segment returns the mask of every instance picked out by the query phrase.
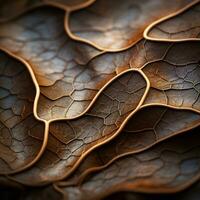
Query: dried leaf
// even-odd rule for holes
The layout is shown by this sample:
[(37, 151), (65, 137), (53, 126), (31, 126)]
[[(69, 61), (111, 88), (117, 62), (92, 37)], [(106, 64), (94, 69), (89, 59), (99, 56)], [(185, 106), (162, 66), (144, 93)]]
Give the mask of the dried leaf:
[(34, 100), (36, 95), (36, 89), (32, 79), (26, 67), (21, 63), (4, 52), (0, 51), (0, 117), (0, 174), (7, 174), (15, 172), (21, 170), (34, 161), (38, 155), (42, 146), (42, 144), (35, 139), (32, 135), (37, 134), (44, 138), (44, 124), (36, 119), (33, 113)]
[[(1, 35), (0, 43), (1, 47), (24, 59), (33, 70), (40, 86), (41, 93), (38, 104), (38, 113), (39, 117), (46, 120), (50, 120), (60, 118), (72, 118), (78, 115), (87, 108), (92, 98), (97, 91), (88, 85), (92, 83), (92, 78), (95, 77), (95, 73), (94, 69), (87, 69), (84, 65), (93, 57), (100, 53), (100, 52), (93, 48), (82, 43), (72, 41), (65, 33), (63, 26), (63, 19), (64, 13), (60, 10), (48, 8), (40, 8), (10, 22), (0, 25), (0, 37)], [(90, 77), (88, 84), (88, 77)]]
[(78, 187), (64, 187), (62, 188), (69, 200), (70, 199), (98, 199), (106, 196), (109, 194), (119, 191), (133, 191), (161, 193), (173, 193), (182, 190), (190, 185), (199, 178), (200, 161), (199, 152), (200, 148), (199, 143), (199, 129), (197, 129), (196, 133), (190, 133), (173, 138), (167, 141), (163, 142), (148, 150), (143, 152), (122, 157), (114, 162), (110, 163), (107, 167), (100, 171), (95, 172), (95, 169), (89, 178), (85, 179)]
[(148, 40), (165, 41), (174, 41), (195, 40), (199, 40), (200, 34), (200, 24), (199, 20), (200, 14), (200, 5), (199, 0), (197, 0), (193, 2), (193, 3), (177, 12), (176, 13), (157, 21), (152, 24), (146, 29), (144, 34), (145, 38), (150, 39)]
[(199, 99), (200, 91), (200, 74), (199, 61), (200, 47), (199, 42), (184, 42), (180, 43), (172, 44), (165, 54), (164, 58), (151, 63), (147, 63), (143, 70), (150, 82), (151, 88), (147, 98), (145, 104), (150, 104), (154, 103), (167, 105), (178, 108), (185, 108), (200, 112), (200, 97)]
[(75, 184), (86, 176), (93, 168), (97, 168), (101, 169), (105, 165), (113, 160), (126, 154), (139, 152), (143, 151), (164, 140), (168, 138), (179, 134), (192, 129), (200, 125), (200, 115), (191, 111), (185, 110), (179, 110), (166, 107), (162, 106), (157, 106), (144, 106), (133, 115), (119, 135), (108, 143), (99, 147), (89, 154), (82, 162), (76, 171), (68, 178), (64, 182), (58, 183), (61, 185), (71, 185)]
[[(47, 120), (51, 120), (59, 118), (74, 118), (83, 113), (90, 107), (101, 88), (112, 78), (122, 71), (129, 69), (131, 67), (136, 68), (140, 68), (144, 65), (154, 61), (159, 63), (160, 69), (165, 61), (183, 65), (192, 62), (198, 62), (198, 54), (200, 50), (198, 42), (195, 43), (189, 42), (179, 44), (165, 43), (156, 43), (141, 41), (135, 46), (125, 51), (117, 53), (107, 53), (92, 59), (96, 54), (98, 54), (96, 50), (82, 43), (77, 43), (70, 40), (64, 33), (62, 25), (60, 25), (62, 14), (57, 10), (39, 9), (23, 17), (19, 20), (8, 23), (2, 25), (0, 34), (2, 37), (0, 41), (0, 45), (28, 61), (33, 69), (40, 85), (41, 93), (38, 105), (38, 113), (41, 118)], [(190, 90), (186, 91), (184, 90), (170, 91), (166, 93), (170, 93), (169, 98), (173, 95), (177, 98), (172, 100), (167, 100), (165, 96), (166, 89), (157, 85), (151, 90), (151, 94), (146, 103), (159, 103), (172, 105), (176, 107), (182, 106), (191, 109), (199, 110), (198, 99), (195, 103), (198, 94), (191, 82)], [(23, 26), (29, 22), (35, 25), (31, 27), (33, 31)], [(181, 105), (183, 100), (188, 101), (182, 98), (188, 98), (188, 94), (192, 100)], [(157, 84), (157, 80), (160, 81), (158, 77), (154, 76), (152, 80), (150, 76), (150, 82), (153, 81)], [(9, 31), (16, 28), (16, 25), (20, 31), (18, 33)], [(181, 70), (186, 70), (192, 66), (185, 66), (185, 68), (175, 67)], [(144, 70), (148, 76), (150, 67), (145, 67)], [(176, 51), (181, 52), (177, 57), (172, 55)], [(172, 87), (173, 82), (168, 81), (168, 87)], [(198, 79), (198, 67), (197, 74), (194, 78)], [(181, 57), (183, 52), (187, 56)], [(180, 77), (176, 84), (180, 84)], [(185, 97), (179, 96), (186, 93)], [(61, 37), (57, 32), (61, 31)], [(192, 51), (189, 50), (194, 47), (196, 48)], [(42, 34), (44, 38), (40, 39)], [(183, 76), (185, 72), (181, 72)], [(56, 38), (54, 40), (49, 38)], [(37, 37), (35, 34), (38, 32)], [(177, 77), (172, 74), (171, 76)], [(160, 91), (157, 91), (158, 87)]]
[[(15, 2), (0, 0), (0, 49), (0, 120), (0, 175), (0, 185), (22, 189), (21, 184), (25, 185), (19, 199), (60, 199), (64, 197), (70, 200), (110, 198), (110, 194), (129, 191), (134, 199), (154, 199), (154, 195), (137, 195), (138, 192), (145, 193), (175, 193), (188, 187), (200, 178), (199, 140), (200, 136), (198, 127), (200, 123), (200, 75), (199, 64), (200, 46), (198, 41), (199, 29), (198, 25), (199, 1), (184, 0), (164, 1), (143, 0), (139, 1), (133, 0), (117, 1), (93, 0), (19, 0)], [(38, 186), (35, 190), (27, 186)], [(147, 40), (143, 39), (143, 30)], [(47, 187), (38, 187), (48, 183)], [(167, 17), (171, 12), (176, 12)]]
[(176, 11), (181, 8), (187, 5), (191, 1), (187, 0), (177, 0), (171, 1), (161, 0), (157, 1), (151, 0), (148, 1), (144, 0), (125, 0), (122, 4), (121, 0), (115, 0), (111, 1), (103, 0), (99, 0), (87, 8), (81, 11), (72, 13), (70, 16), (66, 15), (66, 23), (68, 23), (66, 26), (68, 33), (73, 39), (86, 42), (96, 47), (101, 50), (116, 51), (126, 49), (134, 44), (143, 37), (143, 32), (146, 27), (152, 22), (165, 16)]
[[(65, 34), (61, 24), (62, 20), (62, 12), (55, 9), (51, 10), (47, 9), (39, 9), (35, 11), (9, 23), (3, 24), (1, 26), (0, 37), (1, 35), (0, 44), (2, 47), (23, 58), (31, 65), (40, 86), (41, 92), (38, 104), (38, 113), (39, 117), (46, 120), (50, 120), (60, 118), (73, 118), (80, 114), (83, 114), (93, 101), (98, 92), (108, 81), (119, 73), (130, 68), (130, 61), (132, 65), (137, 68), (141, 67), (146, 61), (146, 54), (138, 55), (142, 50), (145, 41), (140, 42), (129, 50), (117, 53), (107, 53), (92, 59), (88, 64), (87, 62), (98, 53), (96, 50), (84, 44), (71, 41)], [(155, 52), (153, 56), (148, 61), (152, 60), (163, 55), (168, 47), (168, 45), (163, 44), (162, 49), (153, 43), (151, 48), (159, 48), (159, 53)], [(30, 24), (27, 28), (25, 24)]]
[(49, 129), (50, 133), (46, 151), (38, 163), (28, 170), (23, 173), (14, 175), (14, 179), (28, 185), (35, 185), (42, 184), (61, 179), (69, 175), (78, 165), (85, 156), (92, 150), (98, 146), (110, 140), (119, 133), (127, 121), (141, 105), (148, 91), (148, 84), (141, 73), (141, 72), (131, 70), (114, 79), (112, 83), (105, 88), (95, 102), (92, 108), (81, 117), (71, 120), (54, 121), (50, 125)]

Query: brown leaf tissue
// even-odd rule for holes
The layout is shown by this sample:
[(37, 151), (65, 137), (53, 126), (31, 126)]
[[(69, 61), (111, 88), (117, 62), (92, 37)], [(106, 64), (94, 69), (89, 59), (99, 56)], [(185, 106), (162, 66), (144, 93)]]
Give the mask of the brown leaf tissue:
[(0, 0), (0, 199), (7, 200), (113, 200), (200, 200), (200, 0), (11, 0)]

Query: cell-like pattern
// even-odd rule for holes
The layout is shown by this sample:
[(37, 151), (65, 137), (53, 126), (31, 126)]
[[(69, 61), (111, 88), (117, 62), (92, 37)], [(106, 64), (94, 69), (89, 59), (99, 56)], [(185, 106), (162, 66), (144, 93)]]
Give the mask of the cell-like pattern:
[[(53, 9), (52, 11), (44, 9), (39, 9), (16, 20), (2, 25), (0, 33), (0, 46), (25, 59), (31, 65), (40, 86), (41, 93), (38, 104), (38, 114), (41, 118), (49, 121), (58, 118), (74, 118), (84, 113), (90, 106), (104, 85), (119, 73), (130, 68), (140, 68), (149, 62), (159, 60), (164, 60), (170, 54), (173, 49), (169, 50), (172, 44), (170, 43), (154, 43), (142, 40), (128, 50), (116, 53), (107, 53), (94, 57), (101, 52), (85, 44), (78, 42), (74, 42), (65, 35), (63, 28), (61, 24), (62, 20), (62, 11)], [(191, 56), (196, 56), (199, 50), (197, 41), (195, 51), (195, 53), (187, 51), (192, 44), (188, 42), (185, 45), (187, 55), (185, 59), (188, 63)], [(183, 58), (175, 58), (172, 60), (177, 63), (182, 61)], [(16, 23), (19, 30), (18, 33), (9, 31), (16, 28)], [(181, 45), (174, 44), (174, 48), (182, 49)], [(29, 28), (24, 24), (30, 24), (33, 25)], [(162, 98), (158, 95), (151, 94), (155, 97)], [(155, 102), (161, 101), (156, 99)], [(162, 102), (166, 102), (164, 99)]]
[(141, 152), (166, 139), (192, 129), (200, 125), (200, 115), (192, 111), (174, 109), (162, 106), (144, 106), (134, 114), (128, 122), (120, 134), (115, 138), (108, 143), (99, 147), (89, 154), (82, 162), (75, 172), (68, 178), (64, 181), (58, 184), (63, 185), (69, 185), (76, 184), (94, 168), (98, 168), (101, 169), (102, 167), (118, 157), (135, 152)]
[[(31, 0), (5, 1), (0, 0), (0, 147), (0, 192), (3, 199), (6, 187), (13, 188), (11, 198), (15, 197), (14, 190), (21, 191), (20, 200), (43, 199), (66, 199), (70, 200), (93, 199), (123, 199), (150, 200), (171, 199), (192, 200), (199, 197), (200, 159), (199, 161), (200, 87), (199, 57), (200, 53), (198, 16), (199, 18), (199, 0), (176, 0), (172, 1), (134, 0), (116, 1), (96, 0)], [(189, 191), (182, 191), (190, 187)]]
[(195, 1), (190, 5), (172, 15), (171, 15), (153, 23), (146, 29), (144, 34), (145, 38), (150, 39), (148, 40), (165, 41), (174, 41), (195, 40), (199, 40), (200, 34), (200, 24), (199, 20), (200, 14), (200, 4), (199, 0), (198, 0), (196, 1)]
[[(138, 50), (143, 46), (143, 40), (134, 47), (126, 51), (115, 53), (107, 53), (90, 60), (93, 57), (100, 52), (85, 44), (72, 41), (65, 35), (62, 25), (62, 12), (58, 10), (37, 9), (37, 10), (18, 19), (11, 22), (0, 25), (0, 45), (4, 48), (19, 56), (24, 58), (31, 65), (40, 86), (41, 93), (38, 104), (38, 114), (42, 119), (49, 120), (60, 118), (72, 118), (84, 112), (88, 107), (101, 88), (110, 80), (119, 73), (130, 68), (130, 61), (133, 60), (136, 64), (133, 66), (137, 68), (143, 64), (138, 55)], [(16, 23), (19, 31), (11, 32), (10, 30), (16, 29)], [(138, 57), (138, 61), (134, 60)]]
[(179, 0), (169, 1), (161, 0), (157, 1), (151, 0), (126, 0), (121, 3), (121, 0), (98, 0), (88, 7), (80, 11), (72, 13), (70, 16), (66, 15), (66, 23), (70, 23), (66, 25), (68, 33), (73, 39), (86, 42), (102, 50), (113, 51), (117, 51), (128, 48), (134, 44), (143, 37), (143, 32), (148, 25), (156, 20), (176, 11), (181, 8), (187, 5), (192, 1), (188, 0)]
[(100, 171), (95, 172), (95, 169), (92, 174), (85, 179), (81, 184), (76, 187), (74, 186), (62, 187), (65, 192), (68, 199), (98, 199), (117, 191), (134, 191), (156, 193), (180, 191), (191, 184), (198, 179), (200, 166), (199, 148), (199, 128), (197, 133), (192, 133), (179, 136), (159, 144), (152, 148), (146, 151), (122, 157), (114, 162), (110, 163), (107, 167)]
[(200, 76), (199, 59), (200, 47), (199, 42), (184, 42), (182, 43), (172, 44), (168, 51), (163, 59), (148, 64), (144, 66), (143, 70), (145, 74), (148, 78), (151, 85), (151, 89), (147, 98), (145, 104), (149, 104), (153, 103), (160, 104), (166, 104), (175, 107), (193, 109), (199, 112), (200, 108), (200, 100), (199, 96), (200, 92)]
[(65, 33), (63, 25), (63, 18), (64, 12), (60, 10), (47, 8), (39, 8), (13, 21), (6, 23), (0, 25), (0, 46), (27, 61), (27, 62), (33, 70), (40, 86), (41, 93), (38, 104), (38, 113), (39, 117), (46, 120), (50, 120), (58, 118), (71, 118), (83, 112), (96, 91), (92, 87), (93, 79), (95, 79), (96, 73), (95, 69), (91, 68), (87, 69), (84, 65), (85, 64), (96, 55), (101, 53), (94, 48), (82, 43), (72, 41)]
[(12, 173), (19, 170), (23, 168), (34, 160), (39, 152), (41, 147), (41, 143), (30, 135), (39, 134), (43, 139), (44, 135), (44, 124), (36, 119), (33, 113), (33, 107), (34, 101), (36, 94), (36, 89), (29, 72), (24, 65), (4, 52), (0, 51), (0, 150), (0, 174), (7, 174)]
[(60, 179), (69, 175), (78, 165), (83, 158), (92, 150), (103, 143), (107, 142), (117, 135), (128, 119), (137, 111), (142, 103), (148, 91), (148, 84), (140, 71), (133, 71), (131, 70), (119, 76), (106, 88), (104, 90), (95, 102), (92, 108), (81, 117), (76, 119), (70, 120), (55, 121), (50, 124), (49, 131), (49, 137), (46, 151), (44, 153), (39, 162), (37, 163), (31, 168), (23, 173), (14, 175), (14, 179), (25, 184), (32, 185), (43, 184)]

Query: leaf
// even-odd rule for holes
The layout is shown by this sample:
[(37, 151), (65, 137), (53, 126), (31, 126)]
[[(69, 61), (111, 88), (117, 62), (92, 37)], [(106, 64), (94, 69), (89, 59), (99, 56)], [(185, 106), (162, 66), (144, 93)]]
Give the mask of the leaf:
[(87, 6), (94, 2), (96, 0), (19, 0), (15, 1), (11, 0), (3, 1), (5, 0), (0, 0), (1, 7), (0, 8), (0, 22), (2, 22), (10, 20), (15, 18), (22, 14), (27, 12), (35, 8), (42, 6), (49, 5), (64, 9), (68, 11), (76, 10)]
[[(93, 103), (98, 94), (99, 90), (103, 88), (106, 83), (119, 73), (130, 68), (140, 68), (144, 65), (152, 62), (169, 60), (180, 64), (189, 62), (198, 61), (198, 54), (199, 52), (198, 43), (184, 43), (178, 44), (149, 42), (142, 40), (133, 47), (125, 51), (117, 53), (107, 53), (91, 59), (97, 51), (84, 44), (77, 43), (72, 41), (64, 34), (64, 30), (60, 31), (62, 36), (54, 40), (48, 38), (55, 38), (55, 30), (59, 30), (61, 19), (61, 15), (60, 11), (53, 9), (52, 11), (43, 9), (34, 11), (29, 15), (24, 16), (21, 20), (5, 24), (1, 28), (0, 34), (2, 38), (0, 41), (0, 45), (21, 57), (21, 56), (29, 62), (34, 71), (41, 89), (41, 93), (38, 104), (38, 114), (40, 118), (47, 120), (51, 120), (59, 118), (74, 118), (86, 112)], [(179, 107), (182, 100), (181, 94), (186, 91), (176, 91), (177, 98), (175, 103), (167, 102), (163, 92), (155, 91), (152, 89), (147, 103), (152, 103), (172, 104)], [(43, 25), (33, 26), (36, 30), (31, 32), (22, 27), (30, 21), (34, 24), (39, 23)], [(182, 51), (186, 54), (185, 58), (180, 57), (173, 57), (174, 50)], [(189, 50), (191, 45), (195, 47), (194, 52)], [(145, 66), (144, 70), (147, 75), (149, 68)], [(195, 91), (191, 98), (195, 99), (197, 95)], [(193, 105), (186, 105), (187, 109), (193, 107)], [(16, 33), (17, 29), (21, 30), (18, 35)], [(41, 39), (40, 35), (44, 35), (45, 39)], [(195, 110), (198, 110), (198, 105), (195, 105)], [(154, 83), (158, 79), (154, 76)], [(15, 33), (12, 37), (7, 35)], [(64, 40), (67, 40), (65, 45), (63, 45)], [(40, 19), (46, 19), (42, 23)], [(48, 49), (44, 53), (44, 47)], [(35, 32), (39, 32), (37, 37)], [(52, 30), (47, 33), (46, 30)], [(63, 46), (59, 52), (60, 46)], [(11, 32), (12, 29), (16, 31)], [(160, 90), (164, 90), (162, 87)], [(189, 102), (192, 104), (195, 102)], [(83, 56), (83, 54), (88, 56)]]
[(178, 108), (185, 108), (199, 112), (200, 110), (200, 100), (199, 96), (200, 88), (200, 76), (199, 59), (200, 49), (199, 42), (181, 42), (183, 43), (172, 44), (168, 51), (163, 59), (150, 63), (144, 66), (143, 70), (150, 82), (151, 88), (147, 98), (145, 104), (150, 104), (154, 103), (167, 105)]
[(50, 125), (49, 129), (50, 133), (47, 146), (47, 149), (44, 153), (39, 162), (27, 171), (17, 174), (13, 176), (14, 180), (27, 185), (39, 185), (58, 180), (69, 175), (79, 164), (88, 153), (98, 146), (109, 141), (119, 133), (127, 121), (139, 108), (143, 101), (148, 91), (148, 84), (140, 71), (132, 71), (132, 70), (124, 73), (115, 78), (112, 83), (105, 88), (95, 102), (92, 108), (81, 117), (71, 120), (54, 121)]
[(199, 153), (200, 148), (199, 143), (199, 129), (197, 129), (195, 133), (190, 133), (169, 139), (168, 141), (163, 142), (148, 150), (143, 152), (122, 157), (116, 160), (108, 165), (100, 171), (95, 172), (95, 168), (92, 174), (79, 185), (76, 187), (65, 187), (61, 188), (68, 198), (69, 199), (100, 199), (112, 193), (122, 191), (132, 191), (152, 193), (173, 193), (182, 190), (190, 185), (199, 178), (200, 160)]
[(196, 0), (189, 5), (177, 12), (169, 16), (163, 18), (153, 23), (145, 30), (144, 37), (150, 40), (163, 41), (176, 41), (199, 40), (200, 32), (200, 24), (199, 20), (200, 14), (200, 5), (199, 0)]
[[(0, 37), (0, 45), (15, 54), (25, 59), (31, 65), (40, 86), (41, 93), (38, 104), (38, 114), (40, 118), (50, 121), (59, 118), (64, 118), (69, 119), (74, 118), (85, 113), (94, 102), (95, 98), (99, 95), (99, 92), (104, 86), (108, 82), (119, 73), (130, 68), (140, 68), (144, 65), (151, 65), (150, 62), (163, 61), (167, 60), (176, 63), (198, 62), (198, 55), (199, 51), (198, 44), (189, 42), (179, 44), (150, 42), (143, 40), (139, 42), (133, 47), (125, 51), (117, 53), (107, 53), (94, 57), (100, 52), (82, 43), (72, 41), (66, 36), (62, 27), (60, 24), (62, 15), (61, 11), (55, 10), (39, 9), (25, 16), (18, 20), (1, 25)], [(159, 92), (155, 88), (151, 90), (151, 94), (146, 103), (157, 103), (168, 104), (180, 107), (183, 99), (180, 95), (187, 92), (183, 90), (179, 91), (175, 91), (176, 102), (167, 101), (164, 92), (165, 88), (160, 88)], [(193, 104), (197, 95), (197, 91), (193, 92), (194, 89), (192, 85), (189, 94), (193, 100), (189, 104)], [(176, 50), (188, 54), (183, 59), (180, 54), (178, 57), (171, 55)], [(198, 110), (198, 102), (194, 106), (190, 105), (186, 102), (186, 108), (196, 107), (193, 109)], [(30, 20), (32, 23), (31, 29), (24, 27)], [(190, 51), (191, 45), (195, 47), (194, 52)], [(147, 70), (151, 68), (145, 67), (144, 71), (148, 74)], [(153, 81), (157, 83), (158, 78), (154, 77)], [(188, 99), (188, 91), (186, 96)]]
[(43, 138), (44, 136), (44, 124), (35, 117), (33, 112), (34, 102), (36, 94), (36, 89), (33, 81), (26, 67), (21, 63), (12, 57), (2, 51), (0, 51), (0, 118), (0, 174), (7, 174), (22, 170), (33, 163), (34, 161), (39, 155), (43, 145), (39, 142), (32, 136), (36, 134), (39, 135)]
[[(0, 72), (4, 76), (0, 82), (0, 123), (0, 155), (0, 174), (3, 169), (0, 179), (0, 186), (18, 187), (22, 184), (26, 185), (22, 199), (62, 199), (63, 195), (67, 199), (96, 199), (107, 197), (112, 193), (129, 191), (134, 193), (133, 199), (142, 199), (135, 193), (175, 193), (188, 187), (199, 179), (199, 128), (194, 131), (190, 130), (200, 125), (200, 102), (199, 97), (200, 87), (199, 58), (200, 48), (198, 41), (175, 42), (170, 40), (162, 41), (150, 41), (143, 39), (143, 32), (149, 23), (175, 11), (177, 16), (183, 15), (195, 6), (191, 0), (178, 0), (171, 2), (163, 1), (126, 1), (122, 3), (118, 1), (70, 0), (36, 0), (32, 1), (21, 0), (11, 3), (3, 2), (0, 11), (0, 20), (8, 20), (0, 23), (0, 46), (2, 53), (3, 70), (1, 70), (1, 52), (0, 56)], [(14, 122), (14, 128), (6, 127), (4, 121)], [(10, 118), (3, 114), (5, 110), (15, 116)], [(193, 19), (194, 15), (189, 14), (185, 19)], [(71, 12), (84, 7), (87, 9), (76, 12)], [(180, 27), (187, 22), (181, 20)], [(23, 106), (19, 105), (18, 101), (23, 101)], [(16, 132), (12, 132), (15, 127), (19, 127)], [(36, 190), (27, 186), (37, 186)], [(15, 159), (7, 161), (10, 157)], [(187, 131), (187, 135), (182, 133)]]
[[(93, 48), (82, 43), (72, 41), (66, 36), (61, 24), (62, 20), (62, 11), (55, 9), (46, 9), (38, 9), (18, 19), (11, 22), (0, 25), (0, 45), (7, 50), (25, 59), (33, 70), (40, 86), (41, 94), (38, 103), (38, 114), (40, 118), (50, 121), (59, 118), (64, 118), (68, 119), (76, 117), (83, 114), (93, 103), (99, 92), (104, 86), (108, 82), (115, 76), (123, 71), (131, 68), (130, 61), (134, 68), (139, 68), (146, 62), (146, 52), (143, 52), (145, 41), (140, 42), (128, 50), (117, 53), (107, 53), (98, 56), (92, 59), (99, 52)], [(164, 43), (161, 48), (156, 44), (149, 43), (152, 49), (159, 48), (148, 60), (149, 61), (162, 57), (169, 45)]]
[(139, 40), (143, 38), (143, 32), (148, 25), (154, 21), (174, 12), (188, 4), (191, 1), (185, 0), (167, 1), (163, 0), (157, 1), (151, 0), (147, 1), (143, 0), (128, 0), (121, 2), (121, 0), (110, 1), (104, 0), (100, 0), (83, 10), (72, 13), (70, 16), (66, 15), (66, 29), (69, 35), (74, 39), (80, 41), (84, 41), (96, 47), (101, 50), (113, 51), (117, 51), (128, 48), (132, 46)]
[(192, 129), (200, 125), (200, 115), (194, 112), (186, 110), (180, 110), (162, 106), (143, 106), (131, 117), (122, 131), (117, 137), (113, 139), (109, 142), (101, 146), (90, 153), (82, 162), (75, 172), (68, 178), (64, 181), (58, 184), (61, 185), (71, 185), (75, 184), (86, 176), (89, 172), (95, 168), (100, 169), (105, 165), (122, 156), (126, 154), (141, 152), (146, 150), (156, 144), (171, 137)]
[[(33, 70), (40, 88), (41, 93), (38, 104), (38, 114), (40, 118), (47, 120), (51, 120), (59, 118), (72, 118), (78, 115), (86, 109), (96, 92), (90, 84), (92, 84), (92, 78), (96, 76), (94, 69), (86, 69), (84, 65), (93, 57), (100, 53), (99, 51), (89, 46), (82, 43), (72, 41), (65, 33), (63, 26), (63, 20), (64, 12), (57, 9), (46, 8), (42, 8), (31, 12), (13, 21), (0, 25), (0, 37), (1, 35), (0, 46), (3, 48), (19, 57), (24, 59)], [(88, 77), (90, 77), (88, 84)]]

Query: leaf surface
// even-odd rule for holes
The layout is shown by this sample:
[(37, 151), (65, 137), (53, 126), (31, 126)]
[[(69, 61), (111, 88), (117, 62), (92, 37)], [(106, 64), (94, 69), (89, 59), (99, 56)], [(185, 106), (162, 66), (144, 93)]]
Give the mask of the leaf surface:
[(0, 118), (0, 174), (7, 174), (12, 173), (21, 169), (25, 167), (33, 161), (37, 156), (40, 151), (42, 144), (34, 138), (36, 134), (43, 138), (44, 136), (44, 126), (43, 122), (39, 121), (35, 117), (33, 113), (34, 102), (36, 94), (36, 89), (32, 79), (26, 67), (21, 63), (12, 57), (0, 50)]
[(157, 21), (152, 24), (146, 29), (144, 34), (145, 38), (152, 40), (167, 41), (176, 41), (195, 40), (199, 40), (200, 34), (200, 24), (199, 20), (200, 14), (200, 5), (199, 0), (195, 1), (191, 4), (192, 5), (187, 6), (174, 14)]
[(99, 0), (94, 3), (90, 6), (83, 10), (76, 12), (72, 13), (70, 16), (66, 15), (66, 22), (70, 25), (66, 24), (66, 28), (69, 34), (73, 39), (77, 40), (84, 41), (102, 50), (113, 51), (118, 51), (124, 49), (126, 49), (134, 44), (143, 37), (143, 32), (148, 25), (154, 21), (163, 17), (178, 10), (192, 2), (187, 0), (181, 0), (169, 1), (161, 0), (157, 1), (151, 0), (148, 1), (144, 0), (126, 0), (121, 3), (121, 0), (109, 0), (111, 1), (103, 0)]
[(196, 133), (190, 133), (172, 138), (169, 140), (159, 144), (149, 150), (139, 153), (121, 157), (108, 165), (100, 171), (93, 170), (93, 173), (84, 180), (81, 184), (76, 187), (62, 187), (69, 199), (99, 199), (115, 192), (124, 191), (131, 191), (153, 193), (173, 193), (182, 190), (198, 180), (199, 176), (200, 163), (199, 150), (199, 129), (197, 129)]
[(148, 91), (148, 84), (140, 71), (132, 71), (132, 70), (124, 73), (115, 78), (111, 84), (106, 87), (96, 101), (91, 109), (82, 116), (76, 119), (70, 120), (55, 121), (50, 124), (49, 129), (49, 136), (47, 148), (40, 160), (33, 167), (28, 170), (13, 176), (16, 181), (29, 185), (36, 185), (45, 184), (52, 181), (59, 180), (69, 175), (80, 163), (87, 154), (95, 148), (109, 141), (119, 133), (127, 121), (140, 107)]

